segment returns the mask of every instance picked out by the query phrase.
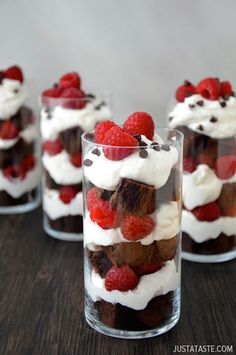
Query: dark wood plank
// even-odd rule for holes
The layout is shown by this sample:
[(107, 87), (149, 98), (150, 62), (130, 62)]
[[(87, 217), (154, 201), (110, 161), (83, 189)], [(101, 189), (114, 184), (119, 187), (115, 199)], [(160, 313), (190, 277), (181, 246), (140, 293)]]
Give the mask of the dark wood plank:
[(42, 221), (41, 210), (24, 215), (0, 217), (0, 354), (33, 355), (39, 354), (52, 355), (56, 354), (65, 355), (75, 354), (90, 355), (97, 354), (101, 355), (114, 354), (134, 355), (171, 354), (175, 345), (188, 344), (234, 344), (234, 337), (236, 305), (235, 299), (236, 289), (236, 277), (235, 272), (236, 260), (226, 263), (210, 265), (183, 262), (182, 289), (182, 312), (180, 322), (173, 330), (162, 336), (145, 340), (130, 341), (110, 338), (97, 333), (88, 327), (84, 319), (83, 310), (83, 250), (82, 243), (67, 243), (54, 240), (46, 236), (42, 229)]

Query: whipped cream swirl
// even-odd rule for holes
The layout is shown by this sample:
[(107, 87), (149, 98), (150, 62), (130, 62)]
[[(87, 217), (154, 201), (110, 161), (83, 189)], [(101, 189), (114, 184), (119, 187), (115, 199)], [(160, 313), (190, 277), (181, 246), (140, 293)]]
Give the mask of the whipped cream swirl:
[[(169, 122), (169, 127), (174, 128), (180, 126), (186, 126), (190, 129), (199, 133), (204, 134), (210, 137), (218, 139), (232, 137), (236, 137), (236, 97), (231, 97), (225, 102), (227, 106), (222, 107), (219, 100), (210, 100), (203, 98), (199, 93), (186, 98), (183, 102), (177, 103), (174, 108), (169, 114), (170, 121)], [(198, 102), (204, 102), (200, 106)], [(215, 120), (211, 120), (213, 116)]]

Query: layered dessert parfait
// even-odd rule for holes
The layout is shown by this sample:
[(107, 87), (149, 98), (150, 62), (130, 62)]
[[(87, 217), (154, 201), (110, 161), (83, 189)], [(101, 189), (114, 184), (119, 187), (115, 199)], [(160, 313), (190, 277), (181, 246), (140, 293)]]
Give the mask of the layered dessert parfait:
[(44, 178), (43, 191), (43, 209), (45, 214), (44, 223), (44, 228), (49, 235), (60, 239), (71, 240), (82, 240), (81, 234), (83, 229), (82, 216), (83, 212), (82, 193), (82, 177), (81, 136), (83, 132), (93, 129), (98, 121), (111, 118), (111, 112), (107, 104), (103, 98), (96, 97), (91, 94), (85, 94), (81, 87), (81, 79), (78, 73), (72, 72), (62, 76), (56, 84), (51, 88), (43, 91), (41, 98), (41, 132), (43, 144), (43, 154), (42, 158)]
[(200, 261), (223, 261), (234, 258), (236, 254), (235, 242), (236, 236), (236, 99), (230, 81), (221, 81), (217, 78), (205, 78), (197, 86), (187, 81), (177, 89), (176, 94), (177, 103), (169, 115), (169, 126), (181, 130), (184, 134), (184, 166), (183, 189), (183, 210), (182, 221), (184, 257), (191, 260)]
[(84, 195), (85, 203), (84, 228), (85, 267), (85, 282), (86, 298), (85, 313), (87, 321), (92, 327), (105, 334), (118, 337), (133, 338), (154, 336), (168, 330), (176, 324), (179, 314), (180, 262), (179, 256), (180, 238), (181, 192), (182, 136), (181, 132), (158, 129), (158, 134), (154, 132), (154, 121), (148, 113), (137, 112), (129, 116), (122, 128), (110, 121), (98, 122), (95, 131), (83, 134)]
[(24, 83), (24, 77), (21, 69), (17, 66), (12, 66), (4, 71), (0, 71), (0, 213), (14, 213), (25, 212), (38, 206), (40, 201), (39, 191), (40, 173), (39, 146), (38, 142), (39, 136), (36, 119), (32, 110), (26, 104), (28, 96), (28, 91)]

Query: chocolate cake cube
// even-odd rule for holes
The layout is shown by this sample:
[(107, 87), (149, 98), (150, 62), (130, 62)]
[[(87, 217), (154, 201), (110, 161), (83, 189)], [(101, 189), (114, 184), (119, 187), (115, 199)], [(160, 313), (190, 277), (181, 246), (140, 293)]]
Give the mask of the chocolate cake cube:
[(61, 141), (62, 141), (65, 149), (69, 154), (73, 154), (76, 153), (81, 152), (82, 148), (81, 143), (81, 135), (83, 134), (83, 130), (79, 127), (72, 127), (74, 128), (70, 128), (61, 132), (59, 136)]
[(118, 310), (116, 305), (105, 301), (103, 300), (102, 300), (95, 303), (95, 307), (97, 308), (99, 315), (99, 320), (106, 325), (112, 328), (114, 328), (116, 327), (117, 319), (117, 314)]
[(106, 278), (105, 277), (107, 273), (110, 269), (112, 267), (112, 263), (103, 250), (95, 251), (94, 252), (87, 249), (87, 254), (88, 258), (94, 269), (102, 278)]
[(111, 197), (110, 202), (113, 208), (116, 208), (120, 213), (125, 214), (125, 213), (132, 214), (140, 216), (145, 216), (143, 215), (151, 214), (155, 209), (155, 191), (153, 186), (145, 184), (126, 178), (122, 178), (115, 192)]
[(167, 240), (161, 240), (156, 242), (157, 247), (160, 260), (164, 262), (165, 261), (173, 259), (176, 253), (176, 252), (178, 245), (178, 237), (176, 236), (172, 238)]
[(217, 201), (219, 207), (221, 211), (222, 216), (236, 217), (236, 183), (225, 183), (222, 188), (221, 193)]

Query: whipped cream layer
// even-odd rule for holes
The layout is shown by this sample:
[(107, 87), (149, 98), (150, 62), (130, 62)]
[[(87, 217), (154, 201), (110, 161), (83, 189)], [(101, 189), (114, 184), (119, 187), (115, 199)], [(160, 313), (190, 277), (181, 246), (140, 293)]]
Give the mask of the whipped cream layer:
[(6, 178), (3, 174), (1, 170), (0, 171), (0, 191), (4, 191), (14, 198), (18, 198), (23, 195), (23, 194), (32, 190), (37, 187), (40, 182), (41, 171), (40, 166), (38, 163), (35, 168), (27, 173), (26, 177), (23, 180), (19, 179), (10, 180)]
[(196, 167), (198, 168), (192, 173), (187, 173), (183, 174), (183, 203), (186, 208), (187, 209), (191, 210), (195, 208), (217, 200), (221, 193), (222, 188), (225, 183), (236, 183), (236, 173), (231, 178), (223, 180), (219, 179), (213, 170), (204, 164), (201, 164)]
[(221, 191), (223, 183), (207, 165), (201, 163), (193, 173), (187, 173), (183, 175), (183, 202), (185, 207), (190, 210), (198, 206), (201, 206), (214, 201), (220, 196)]
[(68, 153), (64, 150), (62, 152), (56, 155), (52, 156), (50, 156), (46, 151), (43, 155), (42, 160), (44, 168), (46, 169), (53, 180), (58, 184), (65, 185), (76, 184), (81, 182), (82, 180), (82, 168), (78, 168), (73, 165), (70, 161), (70, 157)]
[(70, 128), (77, 127), (79, 126), (83, 131), (89, 131), (94, 129), (95, 125), (98, 121), (111, 119), (111, 111), (107, 105), (102, 105), (99, 110), (95, 108), (102, 102), (96, 99), (88, 104), (82, 109), (77, 110), (73, 109), (65, 108), (61, 106), (55, 106), (54, 108), (50, 113), (50, 118), (48, 118), (48, 114), (46, 108), (41, 109), (41, 128), (42, 136), (43, 140), (53, 140), (57, 139), (59, 133)]
[[(155, 241), (164, 240), (170, 239), (179, 233), (179, 227), (180, 213), (177, 202), (173, 202), (166, 204), (164, 204), (150, 216), (155, 222), (155, 226), (153, 230), (150, 234), (143, 238), (137, 241), (144, 245), (149, 245)], [(87, 212), (84, 221), (84, 244), (88, 246), (89, 249), (93, 250), (95, 245), (100, 245), (105, 246), (112, 245), (117, 243), (126, 242), (132, 242), (122, 236), (121, 227), (109, 229), (103, 229), (97, 224), (90, 219), (89, 212)]]
[(154, 273), (142, 276), (136, 288), (125, 292), (121, 292), (116, 290), (110, 291), (110, 292), (105, 289), (105, 280), (100, 277), (95, 271), (92, 271), (91, 278), (87, 276), (85, 279), (85, 287), (88, 294), (94, 302), (101, 300), (101, 299), (114, 304), (118, 303), (122, 305), (136, 310), (140, 310), (145, 308), (151, 299), (157, 296), (166, 294), (170, 291), (176, 290), (180, 285), (180, 269), (178, 271), (174, 260), (166, 262), (162, 269)]
[[(172, 128), (179, 126), (186, 126), (190, 129), (199, 133), (204, 134), (213, 138), (219, 139), (221, 138), (236, 137), (236, 97), (230, 97), (226, 102), (226, 106), (223, 108), (218, 100), (210, 100), (203, 98), (200, 94), (196, 94), (186, 98), (183, 102), (177, 103), (174, 108), (169, 114), (171, 118), (168, 125)], [(211, 117), (214, 117), (218, 120), (214, 123), (210, 121)], [(199, 101), (203, 101), (203, 105), (201, 107), (196, 103)], [(199, 129), (200, 124), (203, 128), (203, 130)], [(191, 108), (192, 104), (195, 106)]]
[(0, 87), (0, 119), (2, 120), (6, 120), (10, 117), (16, 114), (21, 106), (23, 105), (27, 98), (28, 97), (28, 93), (25, 87), (20, 81), (7, 79), (3, 79), (1, 84)]
[(76, 196), (71, 200), (69, 204), (65, 204), (59, 197), (59, 191), (46, 189), (43, 196), (43, 208), (46, 213), (49, 217), (50, 219), (54, 220), (58, 218), (67, 216), (69, 215), (73, 216), (78, 215), (82, 215), (83, 213), (83, 199), (82, 192), (78, 192)]
[(0, 149), (2, 149), (6, 150), (12, 147), (18, 142), (20, 138), (24, 139), (27, 143), (31, 143), (33, 141), (37, 138), (38, 134), (37, 128), (35, 124), (31, 124), (23, 130), (19, 132), (19, 136), (17, 138), (11, 139), (4, 139), (0, 138)]
[(217, 220), (208, 222), (209, 221), (200, 221), (189, 211), (183, 210), (182, 215), (182, 230), (188, 234), (195, 242), (200, 243), (204, 242), (211, 239), (215, 239), (222, 233), (228, 236), (232, 236), (236, 234), (236, 217), (221, 217)]
[[(148, 156), (144, 159), (139, 156), (140, 149), (138, 148), (136, 152), (121, 160), (117, 161), (107, 159), (104, 154), (102, 148), (98, 148), (100, 151), (100, 156), (93, 154), (92, 151), (88, 151), (85, 155), (84, 159), (91, 159), (93, 163), (90, 167), (84, 166), (84, 174), (93, 184), (100, 188), (108, 190), (115, 190), (121, 178), (128, 178), (143, 183), (154, 186), (155, 189), (162, 187), (167, 181), (172, 168), (178, 159), (178, 153), (175, 147), (170, 146), (170, 151), (161, 150), (157, 152), (150, 147), (147, 148)], [(147, 143), (149, 147), (153, 141), (148, 140), (145, 136), (141, 136), (143, 142)]]

